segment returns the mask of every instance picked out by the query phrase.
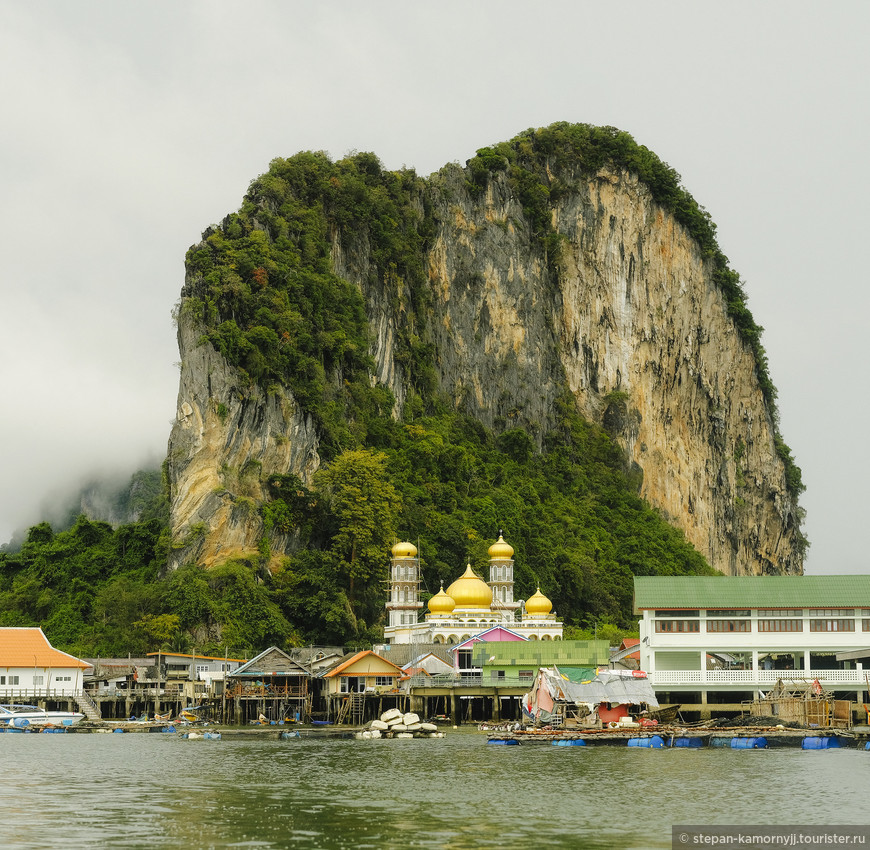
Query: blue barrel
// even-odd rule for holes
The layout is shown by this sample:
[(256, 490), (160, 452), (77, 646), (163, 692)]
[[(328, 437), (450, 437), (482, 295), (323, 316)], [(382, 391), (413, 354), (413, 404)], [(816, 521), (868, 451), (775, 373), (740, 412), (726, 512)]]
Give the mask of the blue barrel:
[(554, 740), (552, 743), (553, 746), (559, 746), (563, 747), (574, 746), (586, 746), (586, 741), (581, 739), (574, 739), (570, 740)]
[(627, 743), (628, 747), (643, 748), (662, 748), (664, 744), (663, 737), (656, 735), (649, 737), (630, 738)]
[(124, 733), (125, 730), (121, 728), (117, 728), (113, 730), (113, 733)]
[(870, 742), (869, 740), (866, 744), (865, 742), (864, 749), (866, 750), (870, 750)]
[(58, 734), (58, 733), (62, 734), (66, 733), (66, 729), (62, 728), (46, 728), (42, 729), (43, 733), (51, 733)]
[(499, 745), (517, 745), (520, 743), (516, 740), (512, 739), (507, 740), (501, 739), (493, 740), (491, 739), (487, 741), (488, 744)]
[(680, 737), (673, 739), (671, 746), (677, 748), (699, 748), (703, 746), (703, 740), (699, 737)]
[(760, 749), (767, 748), (768, 745), (766, 737), (738, 737), (732, 739), (730, 745), (732, 749)]
[(832, 736), (830, 737), (805, 737), (802, 742), (802, 749), (809, 750), (824, 749), (841, 748), (841, 744), (839, 738)]
[(709, 741), (709, 746), (715, 748), (731, 748), (733, 738), (717, 736), (719, 737), (711, 737)]

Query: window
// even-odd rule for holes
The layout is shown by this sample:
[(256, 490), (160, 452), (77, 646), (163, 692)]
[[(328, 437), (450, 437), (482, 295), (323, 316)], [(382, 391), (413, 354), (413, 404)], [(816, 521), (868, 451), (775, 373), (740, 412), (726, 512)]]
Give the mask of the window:
[(848, 632), (855, 631), (855, 623), (854, 619), (814, 619), (810, 621), (810, 632)]
[[(56, 676), (55, 679), (56, 682), (71, 681), (71, 677), (69, 676)], [(15, 678), (17, 681), (17, 677), (9, 677), (11, 678)]]
[(816, 609), (809, 609), (809, 615), (812, 617), (850, 617), (855, 615), (855, 609), (835, 608), (818, 608)]
[(196, 673), (198, 674), (204, 672), (208, 672), (209, 670), (209, 665), (196, 665)]
[(803, 621), (796, 619), (767, 619), (758, 621), (758, 630), (761, 632), (802, 632)]
[[(0, 684), (8, 683), (10, 685), (19, 685), (19, 675), (10, 675), (7, 677), (0, 677)], [(6, 678), (6, 682), (2, 681)]]
[(803, 609), (758, 609), (758, 617), (801, 617), (803, 614)]
[(863, 619), (862, 622), (862, 630), (865, 632), (870, 632), (870, 619)]
[(534, 670), (519, 670), (519, 677), (520, 681), (531, 681), (534, 676)]
[(496, 680), (501, 680), (505, 679), (505, 671), (501, 670), (490, 670), (491, 679)]
[(750, 632), (750, 620), (728, 620), (722, 619), (720, 620), (707, 620), (707, 632), (715, 632), (719, 633), (734, 632)]
[(708, 618), (711, 617), (724, 617), (728, 618), (743, 617), (747, 617), (751, 616), (751, 611), (748, 609), (723, 609), (719, 610), (715, 609), (708, 609), (706, 613)]
[(391, 686), (394, 682), (393, 677), (387, 676), (375, 676), (375, 685), (380, 687), (383, 686)]
[(691, 617), (696, 617), (700, 614), (698, 610), (678, 610), (658, 610), (654, 613), (656, 617), (674, 617), (678, 618)]
[(699, 632), (699, 621), (695, 620), (656, 620), (655, 625), (656, 632), (663, 633), (670, 633)]
[(33, 686), (44, 686), (44, 675), (34, 675), (33, 680)]

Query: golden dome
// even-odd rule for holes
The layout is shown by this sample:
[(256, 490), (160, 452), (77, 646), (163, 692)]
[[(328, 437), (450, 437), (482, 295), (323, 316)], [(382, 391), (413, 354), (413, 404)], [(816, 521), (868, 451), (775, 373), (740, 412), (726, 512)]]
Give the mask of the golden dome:
[(451, 613), (455, 607), (455, 603), (454, 599), (447, 595), (444, 590), (443, 583), (438, 593), (429, 600), (428, 607), (431, 614), (439, 615), (443, 615)]
[(543, 595), (538, 587), (535, 593), (525, 602), (525, 610), (527, 614), (549, 614), (552, 609), (552, 603), (547, 597)]
[(465, 573), (448, 587), (446, 594), (454, 600), (456, 608), (478, 608), (489, 609), (492, 603), (492, 592), (488, 585), (473, 572), (470, 564), (468, 564)]
[(498, 541), (489, 547), (488, 552), (491, 560), (503, 560), (512, 559), (515, 550), (509, 544), (505, 542), (502, 535), (500, 535)]
[(411, 542), (398, 542), (393, 546), (391, 551), (394, 558), (412, 558), (417, 556), (417, 549)]

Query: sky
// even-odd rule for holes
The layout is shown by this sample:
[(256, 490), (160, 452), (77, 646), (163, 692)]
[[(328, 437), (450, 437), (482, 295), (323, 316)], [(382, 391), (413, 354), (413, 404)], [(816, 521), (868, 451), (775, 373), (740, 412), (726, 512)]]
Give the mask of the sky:
[(540, 2), (293, 2), (286, 0), (120, 3), (115, 0), (0, 0), (0, 542), (43, 517), (46, 504), (94, 475), (124, 476), (164, 458), (177, 395), (179, 357), (171, 315), (183, 283), (185, 253), (205, 228), (238, 208), (249, 183), (276, 157), (323, 149), (337, 159), (352, 151), (374, 151), (387, 168), (413, 167), (422, 176), (526, 129), (561, 121), (617, 126), (668, 162), (717, 224), (720, 246), (742, 278), (779, 393), (781, 431), (804, 475), (808, 574), (868, 572), (862, 539), (867, 451), (870, 286), (860, 252), (869, 227), (870, 5), (865, 0), (829, 2)]

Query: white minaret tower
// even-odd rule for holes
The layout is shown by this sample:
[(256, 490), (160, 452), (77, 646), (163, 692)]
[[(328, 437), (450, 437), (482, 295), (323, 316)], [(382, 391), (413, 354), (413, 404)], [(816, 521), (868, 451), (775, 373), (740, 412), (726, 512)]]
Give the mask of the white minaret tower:
[(492, 609), (509, 611), (512, 615), (520, 606), (520, 602), (514, 600), (514, 579), (513, 572), (514, 562), (513, 558), (514, 550), (503, 538), (501, 530), (498, 541), (489, 547), (488, 553), (490, 558), (489, 579), (488, 584), (492, 591)]
[(389, 599), (386, 604), (388, 612), (389, 622), (385, 629), (385, 639), (394, 638), (391, 642), (405, 642), (395, 640), (396, 632), (404, 628), (412, 627), (417, 623), (418, 611), (424, 605), (419, 599), (420, 565), (416, 547), (407, 541), (394, 544), (392, 551)]

